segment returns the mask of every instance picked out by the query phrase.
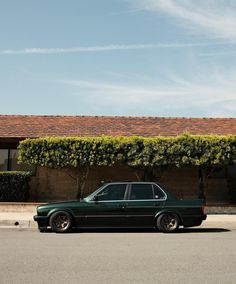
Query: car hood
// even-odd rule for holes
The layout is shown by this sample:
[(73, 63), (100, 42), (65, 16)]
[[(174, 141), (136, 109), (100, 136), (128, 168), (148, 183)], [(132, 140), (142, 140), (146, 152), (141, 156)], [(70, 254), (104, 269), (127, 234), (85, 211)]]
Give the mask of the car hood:
[(70, 208), (76, 206), (76, 207), (80, 206), (84, 206), (86, 202), (83, 200), (69, 200), (71, 201), (55, 202), (49, 203), (38, 206), (37, 209), (38, 212), (50, 209), (59, 208)]

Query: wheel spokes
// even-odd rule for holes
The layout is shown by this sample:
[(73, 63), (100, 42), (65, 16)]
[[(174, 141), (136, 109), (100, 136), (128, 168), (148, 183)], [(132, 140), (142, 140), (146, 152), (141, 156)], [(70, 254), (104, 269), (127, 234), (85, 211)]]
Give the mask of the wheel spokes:
[(168, 230), (175, 229), (176, 225), (176, 221), (177, 222), (175, 218), (174, 217), (170, 215), (165, 215), (167, 216), (163, 216), (162, 220), (162, 224), (164, 228)]
[(55, 220), (55, 224), (54, 222), (55, 226), (59, 229), (63, 229), (66, 228), (69, 223), (68, 217), (65, 215), (59, 215)]

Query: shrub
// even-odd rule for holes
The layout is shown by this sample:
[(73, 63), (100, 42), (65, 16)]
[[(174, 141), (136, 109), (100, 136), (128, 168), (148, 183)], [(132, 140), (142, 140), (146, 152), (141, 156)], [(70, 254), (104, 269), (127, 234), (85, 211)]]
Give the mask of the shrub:
[(9, 202), (18, 202), (27, 201), (29, 197), (29, 181), (31, 173), (27, 172), (19, 171), (6, 171), (4, 172), (0, 172), (0, 201)]
[(74, 167), (105, 166), (111, 166), (115, 164), (124, 164), (133, 167), (153, 167), (170, 165), (179, 167), (185, 165), (189, 165), (205, 167), (210, 166), (222, 166), (234, 163), (236, 159), (236, 136), (201, 136), (184, 134), (184, 135), (173, 137), (155, 137), (151, 138), (137, 137), (76, 137), (68, 138), (64, 137), (54, 138), (49, 138), (27, 139), (21, 142), (19, 146), (19, 161), (25, 163), (53, 168)]

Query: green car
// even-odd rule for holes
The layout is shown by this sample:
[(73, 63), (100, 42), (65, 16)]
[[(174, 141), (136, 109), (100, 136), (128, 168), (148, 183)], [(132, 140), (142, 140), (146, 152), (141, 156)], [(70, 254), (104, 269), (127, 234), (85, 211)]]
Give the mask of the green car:
[(181, 226), (187, 227), (198, 226), (207, 218), (204, 212), (204, 201), (199, 199), (197, 200), (182, 200), (178, 199), (157, 183), (149, 182), (116, 182), (106, 184), (87, 197), (81, 200), (54, 203), (42, 205), (37, 207), (37, 214), (33, 219), (38, 222), (39, 231), (45, 231), (49, 228), (55, 232), (66, 232), (73, 228), (157, 228), (159, 231), (167, 233), (176, 231)]

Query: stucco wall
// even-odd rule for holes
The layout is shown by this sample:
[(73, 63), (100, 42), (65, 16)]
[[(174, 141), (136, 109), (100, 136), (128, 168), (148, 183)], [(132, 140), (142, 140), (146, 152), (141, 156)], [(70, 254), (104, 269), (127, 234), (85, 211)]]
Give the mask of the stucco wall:
[[(36, 176), (32, 177), (30, 184), (31, 190), (30, 192), (31, 200), (36, 201), (42, 201), (70, 199), (75, 199), (77, 194), (76, 185), (75, 173), (74, 170), (64, 169), (53, 169), (38, 167), (37, 169)], [(115, 181), (134, 180), (138, 180), (137, 173), (142, 177), (142, 172), (135, 172), (128, 167), (99, 167), (90, 169), (85, 186), (84, 197), (102, 185), (102, 181)]]
[[(32, 201), (47, 201), (62, 200), (75, 199), (77, 194), (76, 185), (76, 180), (70, 176), (75, 176), (74, 171), (63, 169), (51, 169), (40, 167), (37, 168), (36, 176), (32, 177), (30, 185), (31, 187), (30, 196)], [(199, 193), (198, 188), (198, 172), (197, 168), (191, 167), (185, 167), (181, 168), (171, 168), (165, 171), (156, 173), (158, 177), (159, 182), (173, 193), (180, 198), (198, 198)], [(90, 170), (87, 180), (84, 194), (85, 196), (92, 192), (100, 186), (102, 181), (122, 181), (129, 180), (136, 181), (143, 177), (143, 171), (135, 171), (128, 167), (115, 166), (117, 167), (98, 167)], [(206, 194), (207, 203), (220, 203), (224, 204), (229, 202), (227, 183), (225, 179), (209, 179), (208, 184), (208, 188)]]

